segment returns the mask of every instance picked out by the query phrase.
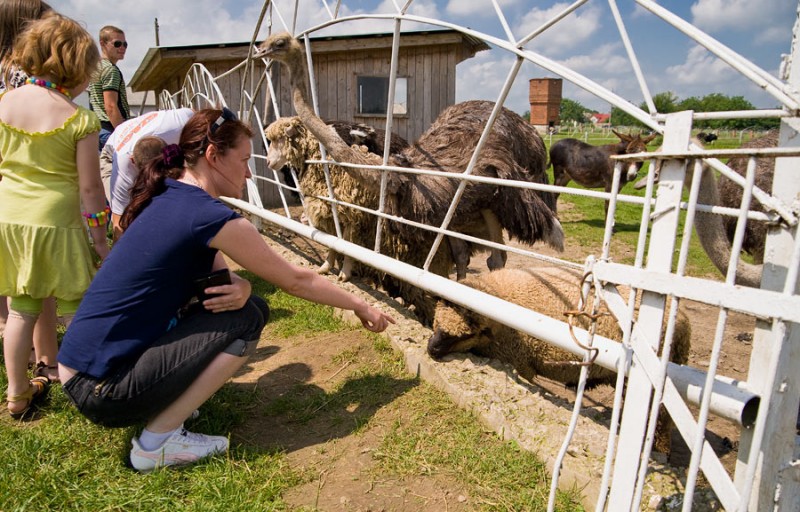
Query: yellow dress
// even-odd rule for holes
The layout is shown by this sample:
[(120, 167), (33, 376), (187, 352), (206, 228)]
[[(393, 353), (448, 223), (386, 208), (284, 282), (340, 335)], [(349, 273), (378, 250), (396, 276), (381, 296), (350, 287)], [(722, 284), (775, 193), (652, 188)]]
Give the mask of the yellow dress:
[(66, 300), (76, 300), (82, 297), (96, 271), (85, 221), (81, 214), (76, 156), (76, 142), (101, 128), (95, 113), (79, 105), (75, 113), (68, 118), (61, 127), (45, 132), (30, 133), (0, 122), (0, 219), (0, 295), (13, 296), (27, 295), (36, 298), (56, 297)]

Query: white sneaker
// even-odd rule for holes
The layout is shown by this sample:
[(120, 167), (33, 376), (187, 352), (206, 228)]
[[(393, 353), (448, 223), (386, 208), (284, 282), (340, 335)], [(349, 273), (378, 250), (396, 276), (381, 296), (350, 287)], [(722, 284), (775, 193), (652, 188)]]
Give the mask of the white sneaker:
[(139, 443), (138, 438), (132, 438), (133, 447), (130, 453), (131, 465), (139, 472), (149, 472), (156, 468), (177, 465), (184, 465), (194, 463), (200, 459), (214, 454), (227, 452), (228, 446), (228, 441), (226, 437), (220, 436), (212, 436), (190, 432), (182, 428), (177, 431), (160, 447), (151, 451), (144, 450)]

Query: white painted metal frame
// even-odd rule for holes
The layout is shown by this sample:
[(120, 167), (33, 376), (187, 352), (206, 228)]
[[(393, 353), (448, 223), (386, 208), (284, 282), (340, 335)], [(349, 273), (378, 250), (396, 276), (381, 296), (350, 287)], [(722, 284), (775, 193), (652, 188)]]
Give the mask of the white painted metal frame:
[(197, 109), (208, 108), (216, 108), (227, 107), (227, 103), (216, 82), (219, 78), (213, 76), (206, 67), (201, 64), (196, 63), (191, 66), (184, 81), (180, 96), (181, 106)]
[[(266, 1), (253, 36), (254, 42), (264, 22), (271, 33), (273, 19), (309, 44), (307, 36), (333, 25), (368, 19), (394, 20), (389, 105), (393, 103), (401, 26), (411, 23), (454, 29), (517, 56), (497, 97), (497, 106), (480, 140), (448, 212), (441, 226), (424, 226), (383, 213), (384, 187), (377, 215), (381, 222), (404, 222), (438, 233), (424, 268), (420, 270), (291, 220), (284, 200), (285, 216), (264, 210), (254, 201), (228, 200), (231, 204), (425, 289), (576, 354), (584, 355), (570, 339), (566, 324), (487, 295), (425, 271), (445, 234), (565, 265), (575, 264), (453, 233), (447, 229), (463, 189), (472, 181), (492, 181), (470, 174), (497, 113), (526, 60), (560, 76), (622, 110), (665, 137), (660, 155), (631, 155), (635, 159), (657, 158), (664, 161), (658, 185), (649, 174), (645, 198), (518, 182), (501, 183), (505, 185), (576, 194), (610, 201), (602, 254), (587, 256), (585, 270), (590, 273), (599, 296), (608, 303), (624, 332), (622, 344), (579, 330), (579, 336), (598, 350), (596, 364), (620, 371), (607, 449), (606, 464), (596, 510), (640, 510), (658, 406), (664, 404), (692, 452), (682, 510), (692, 510), (694, 488), (701, 469), (723, 506), (729, 510), (800, 510), (800, 475), (795, 425), (800, 395), (797, 369), (800, 365), (800, 300), (797, 289), (800, 255), (798, 212), (800, 152), (800, 72), (797, 24), (785, 76), (774, 77), (651, 0), (632, 0), (688, 36), (774, 97), (782, 108), (762, 111), (660, 114), (656, 108), (615, 0), (607, 0), (649, 112), (642, 110), (588, 78), (524, 46), (589, 1), (578, 0), (523, 38), (514, 36), (498, 0), (490, 0), (506, 39), (442, 21), (408, 13), (415, 0), (392, 1), (387, 13), (338, 17), (343, 2), (320, 1), (330, 19), (313, 27), (296, 30), (300, 0)], [(736, 216), (738, 223), (729, 270), (723, 282), (684, 276), (691, 232), (696, 211)], [(781, 117), (780, 149), (773, 150), (706, 151), (688, 142), (693, 120), (734, 118)], [(719, 318), (708, 372), (667, 362), (680, 300), (698, 301), (719, 308)], [(740, 311), (759, 319), (747, 382), (716, 374), (728, 311)], [(778, 225), (770, 231), (761, 289), (742, 287), (732, 284), (745, 222), (749, 219), (774, 221)], [(621, 265), (610, 260), (613, 219), (618, 202), (642, 205), (642, 220), (634, 265)], [(703, 437), (709, 414), (724, 416), (742, 426), (738, 464), (734, 475), (728, 474)], [(701, 160), (732, 179), (745, 190), (741, 209), (697, 204)], [(742, 155), (777, 155), (774, 192), (753, 188), (755, 161), (751, 157), (746, 178), (741, 178), (716, 158)], [(182, 92), (181, 103), (222, 99), (213, 77), (198, 67), (192, 69)], [(250, 102), (264, 82), (275, 100), (274, 86), (267, 77), (250, 77), (251, 92), (243, 82), (241, 111), (254, 112), (260, 126), (262, 117)], [(388, 167), (388, 139), (393, 119), (389, 107), (386, 121), (387, 141), (383, 165), (366, 167), (379, 173), (398, 172), (442, 175), (433, 171)], [(689, 155), (696, 166), (687, 202), (681, 198)], [(677, 266), (673, 269), (672, 257), (682, 215), (684, 225)], [(656, 353), (663, 317), (668, 317), (665, 346), (660, 359)], [(329, 181), (329, 202), (336, 208), (365, 208), (338, 201)], [(748, 213), (747, 206), (754, 197), (768, 209), (766, 213)], [(628, 381), (625, 399), (646, 406), (621, 409), (624, 378)], [(637, 317), (634, 312), (632, 296), (638, 289), (644, 297)], [(308, 51), (314, 106), (318, 112), (312, 57)], [(287, 23), (278, 6), (292, 5), (292, 22)], [(278, 186), (282, 193), (287, 189), (273, 172), (273, 178), (256, 177)], [(618, 284), (629, 286), (632, 294), (622, 298), (613, 287)], [(550, 510), (560, 471), (556, 465), (551, 488)], [(581, 379), (571, 432), (580, 406)], [(173, 97), (160, 96), (161, 105), (175, 104)], [(560, 462), (570, 442), (569, 434), (558, 456)], [(319, 163), (327, 164), (324, 149)], [(700, 407), (696, 416), (688, 406)], [(320, 3), (308, 1), (304, 9)], [(620, 164), (614, 178), (619, 181)], [(379, 247), (380, 225), (375, 248)]]

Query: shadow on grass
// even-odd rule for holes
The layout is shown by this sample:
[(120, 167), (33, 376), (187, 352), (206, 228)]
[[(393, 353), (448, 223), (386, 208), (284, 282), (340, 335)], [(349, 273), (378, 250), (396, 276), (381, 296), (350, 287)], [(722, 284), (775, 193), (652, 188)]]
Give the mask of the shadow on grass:
[[(581, 224), (593, 228), (597, 228), (601, 230), (605, 230), (605, 219), (582, 219), (577, 221), (567, 222), (563, 224)], [(631, 232), (638, 233), (640, 227), (640, 223), (622, 223), (617, 221), (614, 226), (614, 232), (618, 233), (627, 232)]]
[(302, 363), (291, 363), (277, 368), (260, 378), (256, 384), (235, 384), (228, 386), (228, 393), (255, 395), (255, 404), (247, 410), (246, 419), (234, 429), (233, 437), (246, 446), (269, 451), (291, 452), (351, 435), (366, 425), (380, 408), (398, 398), (419, 384), (418, 378), (398, 378), (383, 374), (354, 375), (332, 390), (327, 391), (319, 386), (308, 382), (312, 376), (311, 367)]

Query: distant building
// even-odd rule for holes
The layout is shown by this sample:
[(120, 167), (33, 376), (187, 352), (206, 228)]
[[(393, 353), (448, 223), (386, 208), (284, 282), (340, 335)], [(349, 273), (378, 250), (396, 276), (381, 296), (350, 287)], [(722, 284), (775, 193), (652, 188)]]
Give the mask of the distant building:
[(610, 114), (600, 113), (591, 113), (587, 115), (589, 121), (593, 124), (598, 127), (606, 127), (610, 126)]
[(157, 110), (157, 99), (156, 94), (152, 91), (133, 92), (133, 91), (129, 86), (127, 89), (127, 97), (131, 115), (134, 116), (138, 116), (152, 111)]
[(558, 78), (543, 78), (539, 79), (530, 79), (529, 85), (530, 121), (540, 132), (545, 133), (556, 130), (560, 122), (560, 109), (562, 97), (562, 79)]

